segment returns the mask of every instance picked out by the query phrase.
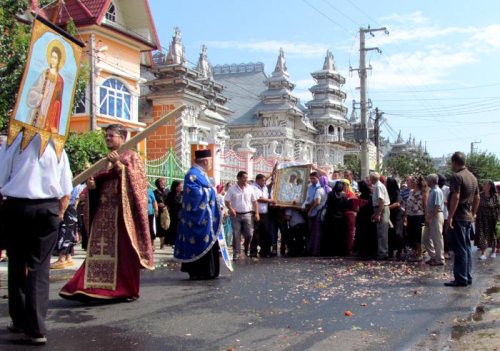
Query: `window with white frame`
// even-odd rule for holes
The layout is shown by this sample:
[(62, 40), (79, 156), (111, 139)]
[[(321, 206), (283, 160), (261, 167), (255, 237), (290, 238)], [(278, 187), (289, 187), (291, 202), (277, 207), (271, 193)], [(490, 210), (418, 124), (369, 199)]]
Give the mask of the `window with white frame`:
[(114, 4), (112, 3), (111, 3), (105, 15), (105, 18), (110, 21), (115, 22), (116, 20), (116, 9)]
[(131, 120), (131, 95), (129, 91), (122, 82), (116, 79), (108, 79), (100, 86), (100, 100), (99, 98), (100, 107), (99, 112), (104, 115), (121, 118), (128, 120)]

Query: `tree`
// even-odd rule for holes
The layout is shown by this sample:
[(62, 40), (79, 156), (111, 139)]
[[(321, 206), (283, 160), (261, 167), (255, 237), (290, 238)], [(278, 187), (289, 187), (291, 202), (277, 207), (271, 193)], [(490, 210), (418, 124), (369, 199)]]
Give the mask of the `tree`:
[(415, 152), (413, 153), (408, 153), (388, 156), (384, 162), (383, 171), (385, 174), (402, 178), (407, 175), (421, 175), (426, 176), (429, 174), (436, 172), (436, 170), (428, 154), (423, 152)]
[(16, 15), (23, 12), (27, 9), (28, 3), (26, 0), (17, 1), (15, 0), (2, 0), (2, 5), (0, 9), (0, 46), (2, 49), (0, 51), (0, 130), (5, 130), (7, 126), (17, 95), (17, 91), (21, 81), (30, 39), (30, 34), (29, 27), (17, 20)]
[(469, 170), (475, 175), (478, 180), (485, 180), (489, 179), (495, 181), (500, 180), (500, 161), (494, 154), (486, 152), (476, 152), (472, 154), (469, 154), (466, 160), (466, 165)]
[(344, 169), (352, 171), (353, 175), (353, 179), (360, 179), (361, 163), (360, 155), (358, 154), (349, 154), (344, 156)]
[(81, 134), (70, 133), (65, 145), (65, 149), (68, 155), (71, 169), (74, 174), (80, 173), (90, 165), (97, 161), (106, 155), (108, 152), (106, 145), (103, 131), (94, 131)]
[[(26, 61), (31, 35), (31, 30), (30, 26), (19, 21), (16, 16), (25, 13), (28, 8), (30, 1), (24, 0), (0, 0), (0, 68), (0, 131), (6, 131), (8, 127), (8, 123), (14, 107), (17, 97), (18, 90), (21, 83)], [(77, 77), (76, 101), (83, 96), (89, 77), (89, 72), (88, 65), (84, 64)], [(71, 20), (66, 28), (70, 34), (74, 35), (76, 30), (73, 22)], [(41, 0), (38, 4), (42, 7), (54, 1), (52, 0)]]

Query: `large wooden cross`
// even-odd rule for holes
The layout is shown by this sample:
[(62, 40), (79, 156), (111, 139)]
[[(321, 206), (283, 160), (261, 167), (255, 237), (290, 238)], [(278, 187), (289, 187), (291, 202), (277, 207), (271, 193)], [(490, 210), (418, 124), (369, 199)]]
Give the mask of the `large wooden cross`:
[[(118, 153), (122, 153), (124, 151), (133, 147), (141, 141), (147, 137), (152, 134), (160, 127), (172, 118), (176, 118), (180, 116), (182, 112), (186, 107), (186, 105), (182, 105), (165, 115), (142, 131), (128, 140), (118, 149)], [(98, 171), (102, 169), (106, 166), (108, 161), (107, 156), (95, 163), (86, 170), (79, 174), (73, 178), (73, 187), (87, 180)]]

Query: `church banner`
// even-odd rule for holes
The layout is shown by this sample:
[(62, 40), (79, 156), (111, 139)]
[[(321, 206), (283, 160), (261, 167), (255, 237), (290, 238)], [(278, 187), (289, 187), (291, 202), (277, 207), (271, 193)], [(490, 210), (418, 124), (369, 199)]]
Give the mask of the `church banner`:
[(38, 133), (41, 138), (41, 147), (39, 153), (41, 157), (51, 139), (57, 154), (61, 156), (69, 130), (70, 118), (73, 108), (73, 103), (81, 55), (84, 44), (50, 22), (42, 18), (35, 18), (33, 25), (31, 41), (23, 76), (15, 105), (10, 121), (7, 145), (10, 146), (19, 133), (23, 133), (21, 145), (22, 152)]

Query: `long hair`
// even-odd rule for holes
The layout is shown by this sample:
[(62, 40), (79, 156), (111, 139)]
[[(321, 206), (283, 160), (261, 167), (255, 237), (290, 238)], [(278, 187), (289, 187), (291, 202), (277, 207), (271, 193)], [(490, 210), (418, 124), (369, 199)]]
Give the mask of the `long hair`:
[(421, 175), (414, 177), (414, 182), (418, 190), (419, 190), (422, 192), (426, 192), (428, 187), (426, 182), (423, 176)]
[(174, 197), (177, 191), (176, 190), (177, 186), (183, 182), (178, 180), (173, 180), (170, 188), (170, 192), (174, 194)]
[(398, 183), (396, 179), (392, 177), (388, 177), (386, 181), (386, 186), (391, 202), (396, 202), (400, 194), (400, 189)]
[(490, 197), (494, 197), (497, 192), (496, 187), (493, 181), (491, 180), (486, 180), (485, 183), (488, 183), (490, 185), (489, 196)]
[(365, 199), (366, 200), (371, 198), (371, 193), (372, 193), (370, 185), (364, 180), (362, 180), (358, 182), (358, 189), (361, 194), (360, 197), (361, 199)]

